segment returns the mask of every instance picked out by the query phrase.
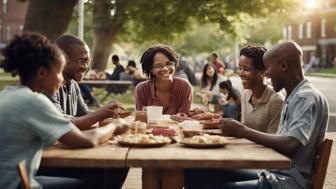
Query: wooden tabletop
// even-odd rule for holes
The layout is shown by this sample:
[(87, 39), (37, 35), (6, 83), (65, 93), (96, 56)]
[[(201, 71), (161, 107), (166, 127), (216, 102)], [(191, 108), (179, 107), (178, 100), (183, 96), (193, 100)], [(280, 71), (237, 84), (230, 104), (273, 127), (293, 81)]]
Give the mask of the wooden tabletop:
[(120, 147), (114, 144), (109, 144), (109, 143), (94, 148), (84, 149), (72, 149), (61, 147), (60, 145), (48, 148), (43, 151), (42, 160), (41, 165), (45, 166), (58, 167), (88, 167), (103, 168), (110, 167), (108, 168), (117, 167), (126, 167), (125, 162), (129, 148)]
[(274, 168), (285, 169), (290, 168), (291, 162), (288, 158), (271, 149), (254, 143), (245, 139), (239, 139), (229, 138), (230, 144), (222, 148), (210, 149), (196, 149), (183, 147), (181, 144), (170, 144), (163, 147), (155, 148), (133, 148), (121, 147), (115, 144), (107, 144), (95, 148), (87, 149), (68, 149), (57, 147), (52, 147), (44, 150), (41, 165), (46, 166), (79, 167), (95, 167), (99, 168), (106, 167), (141, 167), (148, 168), (152, 167), (163, 168), (229, 168), (236, 169), (245, 168), (243, 169), (251, 168), (255, 169), (264, 168)]
[(181, 144), (168, 145), (162, 148), (149, 148), (145, 149), (141, 148), (130, 148), (127, 158), (127, 162), (126, 165), (130, 167), (147, 167), (170, 168), (220, 168), (243, 169), (253, 169), (272, 168), (285, 169), (290, 168), (291, 162), (288, 158), (271, 149), (254, 143), (245, 139), (238, 139), (230, 138), (230, 144), (222, 148), (208, 149), (196, 149), (183, 147)]

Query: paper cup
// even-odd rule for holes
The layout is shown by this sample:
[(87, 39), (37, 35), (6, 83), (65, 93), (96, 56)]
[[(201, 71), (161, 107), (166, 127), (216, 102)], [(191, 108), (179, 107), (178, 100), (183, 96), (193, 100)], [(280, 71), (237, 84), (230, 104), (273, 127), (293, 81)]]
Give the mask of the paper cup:
[(161, 106), (148, 106), (146, 107), (147, 113), (147, 119), (148, 123), (158, 121), (160, 120), (162, 115), (163, 109), (163, 107)]

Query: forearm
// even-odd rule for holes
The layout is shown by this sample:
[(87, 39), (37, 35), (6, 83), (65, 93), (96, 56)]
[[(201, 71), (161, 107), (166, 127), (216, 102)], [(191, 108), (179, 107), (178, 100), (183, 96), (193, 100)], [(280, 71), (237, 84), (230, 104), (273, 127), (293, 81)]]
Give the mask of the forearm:
[(254, 130), (250, 128), (245, 127), (241, 133), (240, 136), (262, 145), (269, 147), (277, 151), (286, 156), (290, 157), (294, 154), (295, 154), (298, 148), (301, 144), (299, 141), (294, 138), (285, 136), (281, 136), (277, 135), (269, 134)]
[(114, 132), (116, 128), (113, 124), (110, 124), (104, 127), (90, 130), (84, 131), (83, 132), (88, 139), (88, 140), (92, 141), (96, 141), (93, 143), (96, 145), (101, 144), (105, 142), (110, 139), (113, 135)]
[(75, 117), (73, 120), (73, 123), (81, 130), (86, 130), (91, 128), (93, 124), (103, 119), (104, 119), (104, 117), (101, 113), (97, 112), (91, 112), (87, 114), (79, 117)]

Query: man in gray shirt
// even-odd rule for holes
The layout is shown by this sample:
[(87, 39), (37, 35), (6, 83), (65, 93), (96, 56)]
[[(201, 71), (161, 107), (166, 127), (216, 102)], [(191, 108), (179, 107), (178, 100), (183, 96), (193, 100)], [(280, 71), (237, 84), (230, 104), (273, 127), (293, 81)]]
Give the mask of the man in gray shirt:
[(113, 101), (94, 112), (90, 112), (81, 95), (79, 86), (77, 82), (81, 81), (83, 78), (85, 73), (89, 67), (90, 61), (91, 60), (89, 48), (85, 42), (74, 36), (70, 35), (61, 35), (55, 42), (62, 50), (67, 58), (63, 73), (64, 81), (58, 92), (55, 96), (50, 97), (51, 100), (61, 112), (71, 117), (73, 122), (78, 128), (83, 129), (88, 129), (95, 123), (106, 118), (113, 117), (118, 117), (117, 112), (123, 109), (119, 102)]
[[(220, 178), (207, 176), (207, 179), (197, 183), (191, 181), (205, 172), (196, 173), (191, 171), (186, 176), (186, 188), (207, 188), (206, 183), (216, 183), (216, 187), (223, 188), (258, 188), (295, 189), (312, 188), (313, 182), (313, 163), (316, 156), (318, 147), (322, 142), (324, 138), (328, 121), (329, 113), (328, 104), (325, 97), (307, 80), (304, 77), (302, 66), (302, 50), (294, 41), (285, 41), (275, 46), (266, 52), (263, 58), (266, 70), (266, 75), (271, 79), (274, 90), (278, 92), (282, 89), (286, 90), (287, 96), (281, 114), (279, 129), (275, 135), (260, 132), (249, 128), (234, 120), (223, 120), (221, 127), (224, 135), (245, 138), (273, 149), (289, 157), (292, 161), (292, 168), (285, 170), (268, 170), (262, 171), (260, 176), (255, 173), (254, 177), (252, 172), (239, 174), (239, 171), (235, 171), (235, 179), (228, 170), (222, 171), (217, 171), (216, 175), (221, 175), (220, 179), (209, 181), (213, 178)], [(230, 176), (230, 180), (225, 178)]]

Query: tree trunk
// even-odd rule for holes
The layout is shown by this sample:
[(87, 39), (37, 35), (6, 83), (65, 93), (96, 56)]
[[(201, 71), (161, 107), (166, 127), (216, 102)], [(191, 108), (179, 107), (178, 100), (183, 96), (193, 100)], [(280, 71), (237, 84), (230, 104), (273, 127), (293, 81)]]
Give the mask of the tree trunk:
[(121, 26), (120, 24), (116, 23), (111, 13), (111, 9), (113, 9), (113, 5), (111, 5), (110, 1), (102, 0), (96, 0), (94, 4), (93, 29), (94, 33), (93, 56), (92, 68), (101, 71), (106, 69), (111, 48), (113, 44), (114, 40), (116, 36), (120, 30)]
[(29, 3), (25, 21), (24, 30), (25, 31), (37, 32), (42, 34), (48, 37), (53, 42), (57, 37), (61, 35), (66, 31), (71, 18), (74, 7), (77, 4), (78, 0), (29, 0)]
[(93, 49), (93, 58), (92, 69), (95, 69), (100, 71), (105, 70), (107, 66), (108, 60), (112, 46), (113, 43), (117, 32), (113, 32), (109, 29), (104, 29), (106, 30), (99, 30), (94, 32), (95, 37)]

